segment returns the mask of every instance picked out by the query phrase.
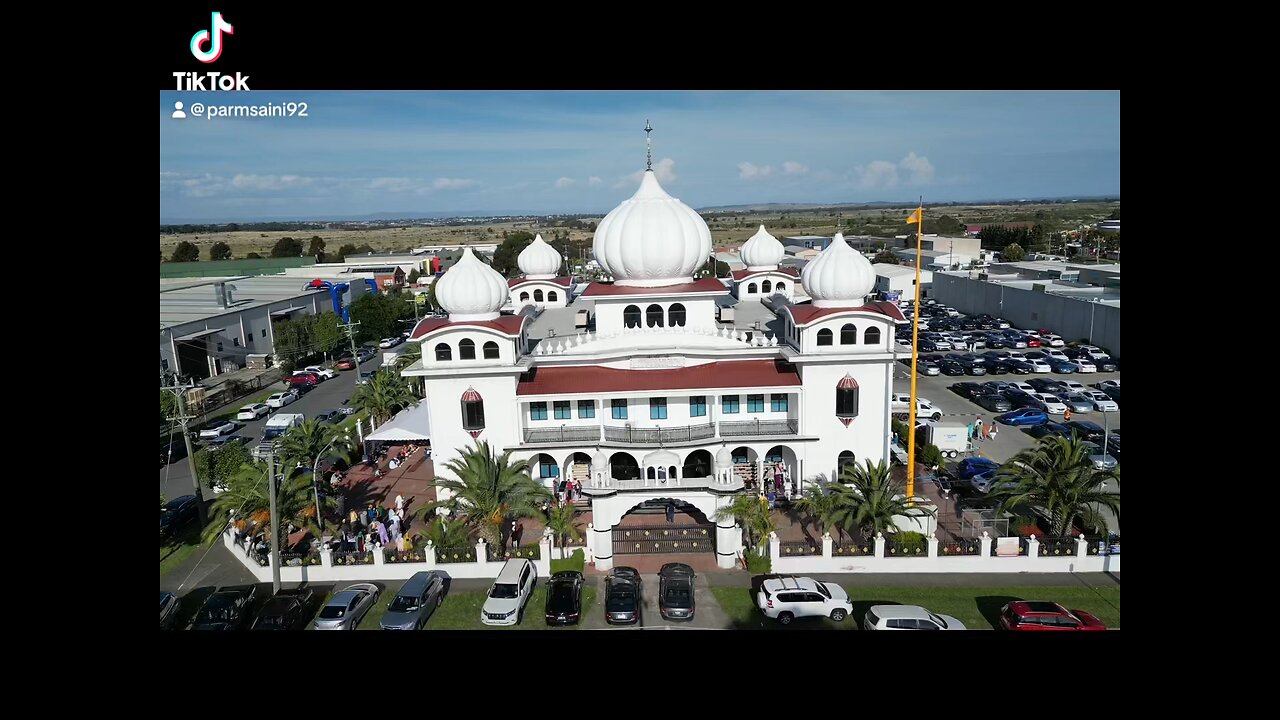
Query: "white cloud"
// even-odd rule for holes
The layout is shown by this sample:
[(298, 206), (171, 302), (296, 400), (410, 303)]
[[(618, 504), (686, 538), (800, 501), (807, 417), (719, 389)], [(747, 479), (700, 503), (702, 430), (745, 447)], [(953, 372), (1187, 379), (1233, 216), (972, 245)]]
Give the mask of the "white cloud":
[(859, 179), (858, 186), (863, 189), (890, 188), (896, 187), (901, 180), (900, 173), (906, 177), (906, 184), (915, 185), (924, 185), (933, 181), (935, 168), (926, 157), (919, 156), (913, 151), (897, 164), (883, 160), (875, 160), (865, 166), (856, 166), (855, 171)]
[(910, 173), (909, 183), (914, 185), (927, 184), (933, 180), (935, 169), (928, 159), (924, 157), (918, 156), (914, 152), (910, 152), (908, 156), (901, 161), (900, 167), (904, 170)]
[[(653, 164), (653, 171), (658, 181), (663, 184), (674, 183), (677, 179), (674, 169), (675, 161), (670, 158), (663, 158)], [(640, 170), (628, 175), (622, 176), (613, 187), (637, 186), (642, 179), (645, 170)]]
[(602, 178), (595, 176), (590, 176), (587, 183), (591, 186), (597, 186), (602, 184), (603, 182)]
[(311, 184), (311, 178), (298, 175), (272, 175), (238, 174), (231, 179), (231, 185), (237, 189), (260, 190), (280, 190), (305, 186)]
[(808, 173), (809, 168), (801, 163), (793, 161), (785, 161), (782, 166), (784, 174), (789, 175), (803, 175)]
[(769, 176), (773, 170), (772, 166), (765, 165), (759, 166), (749, 162), (742, 162), (737, 165), (739, 172), (739, 178), (747, 180), (762, 178)]
[(433, 181), (432, 188), (439, 190), (455, 190), (468, 188), (479, 184), (479, 182), (472, 179), (450, 178), (441, 177)]
[(556, 180), (554, 184), (557, 189), (564, 189), (574, 185), (576, 181), (572, 178), (568, 177), (561, 177)]
[(371, 180), (369, 184), (369, 188), (375, 190), (392, 193), (409, 192), (417, 190), (421, 187), (421, 181), (413, 178), (403, 177), (379, 177)]

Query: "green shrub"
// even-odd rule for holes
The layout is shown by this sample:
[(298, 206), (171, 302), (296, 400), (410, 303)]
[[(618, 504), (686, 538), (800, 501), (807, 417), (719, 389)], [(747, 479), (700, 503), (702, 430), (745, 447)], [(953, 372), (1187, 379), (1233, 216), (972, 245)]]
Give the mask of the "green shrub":
[(921, 463), (927, 467), (932, 468), (935, 464), (941, 466), (944, 461), (943, 455), (937, 446), (932, 444), (925, 444), (919, 450), (917, 454), (917, 462)]
[(748, 572), (755, 574), (767, 574), (771, 573), (771, 557), (767, 555), (762, 556), (749, 551), (746, 555), (746, 563)]
[(892, 535), (894, 545), (898, 550), (899, 553), (908, 552), (924, 552), (926, 545), (926, 537), (923, 533), (912, 531), (900, 531)]
[(574, 551), (570, 557), (566, 559), (551, 559), (551, 572), (553, 573), (564, 571), (574, 571), (583, 572), (585, 567), (585, 556), (583, 550), (579, 549)]
[(896, 419), (891, 420), (891, 431), (900, 439), (901, 443), (905, 446), (908, 440), (909, 430), (908, 424)]

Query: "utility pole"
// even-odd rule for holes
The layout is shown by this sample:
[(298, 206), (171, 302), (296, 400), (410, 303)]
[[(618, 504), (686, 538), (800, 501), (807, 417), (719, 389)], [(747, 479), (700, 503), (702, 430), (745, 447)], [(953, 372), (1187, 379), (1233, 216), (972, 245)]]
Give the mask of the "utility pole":
[(194, 384), (177, 384), (173, 385), (162, 386), (162, 390), (167, 390), (173, 393), (177, 402), (176, 414), (169, 418), (171, 422), (178, 422), (181, 427), (187, 453), (187, 458), (192, 479), (199, 522), (202, 529), (207, 523), (207, 515), (204, 502), (201, 485), (194, 462), (194, 452), (188, 428), (188, 423), (194, 416), (187, 414), (185, 396), (186, 391), (194, 387)]
[(360, 377), (360, 362), (355, 340), (356, 331), (361, 323), (349, 321), (347, 323), (338, 325), (348, 334), (355, 364), (355, 371), (353, 374), (355, 377), (355, 385), (358, 389)]
[(273, 595), (278, 594), (281, 588), (279, 541), (280, 537), (280, 529), (277, 512), (276, 471), (274, 442), (268, 456), (268, 463), (269, 471), (268, 480), (270, 523), (272, 532), (271, 539), (271, 554)]

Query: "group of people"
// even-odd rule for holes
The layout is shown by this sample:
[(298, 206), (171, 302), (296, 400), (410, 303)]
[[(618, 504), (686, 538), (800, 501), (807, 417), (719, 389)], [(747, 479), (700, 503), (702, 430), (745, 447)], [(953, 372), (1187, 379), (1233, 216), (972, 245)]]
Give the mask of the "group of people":
[(994, 438), (998, 432), (998, 426), (994, 421), (990, 423), (984, 423), (983, 418), (979, 415), (974, 421), (967, 424), (967, 435), (969, 442), (989, 440)]
[(364, 552), (385, 547), (393, 547), (402, 552), (412, 549), (412, 543), (405, 532), (408, 519), (405, 509), (406, 501), (400, 494), (395, 497), (395, 507), (389, 508), (368, 503), (364, 510), (352, 510), (343, 520), (338, 532), (331, 543), (331, 549), (352, 552)]

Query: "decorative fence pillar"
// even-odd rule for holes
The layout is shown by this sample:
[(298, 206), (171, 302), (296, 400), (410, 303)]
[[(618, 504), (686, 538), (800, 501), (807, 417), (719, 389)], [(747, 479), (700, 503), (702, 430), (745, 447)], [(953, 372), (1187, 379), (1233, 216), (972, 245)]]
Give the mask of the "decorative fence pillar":
[(934, 558), (938, 557), (939, 541), (936, 536), (936, 530), (929, 535), (927, 539), (928, 547), (928, 552), (927, 556), (930, 558)]
[(874, 541), (874, 556), (878, 558), (884, 558), (886, 555), (886, 541), (882, 533), (877, 532)]
[(333, 568), (332, 559), (332, 551), (326, 547), (319, 551), (320, 561), (321, 568)]
[(540, 553), (540, 557), (544, 559), (549, 564), (553, 558), (551, 553), (553, 533), (549, 528), (544, 528), (543, 534), (539, 542)]
[(780, 546), (781, 542), (776, 532), (770, 532), (768, 539), (770, 556), (773, 562), (776, 562), (781, 557)]
[(1027, 556), (1034, 559), (1039, 557), (1039, 551), (1038, 547), (1040, 543), (1039, 542), (1034, 534), (1031, 534), (1028, 539), (1028, 547)]
[(381, 547), (371, 550), (374, 566), (381, 566), (385, 564), (385, 557), (384, 548)]
[(1088, 543), (1083, 534), (1080, 534), (1077, 539), (1077, 558), (1081, 560), (1085, 559), (1088, 555)]
[(822, 543), (822, 557), (825, 559), (830, 559), (833, 554), (833, 540), (829, 532), (824, 532), (821, 539)]
[(476, 553), (476, 562), (482, 564), (488, 562), (486, 548), (486, 540), (482, 538), (476, 543), (475, 549)]
[(585, 562), (588, 564), (593, 564), (594, 560), (593, 523), (588, 523), (587, 531), (585, 535), (586, 546), (585, 555)]
[(424, 550), (424, 554), (425, 562), (431, 567), (435, 567), (438, 563), (435, 546), (431, 540), (427, 540)]
[(979, 541), (979, 557), (986, 558), (991, 557), (991, 551), (992, 539), (987, 531), (984, 530)]

